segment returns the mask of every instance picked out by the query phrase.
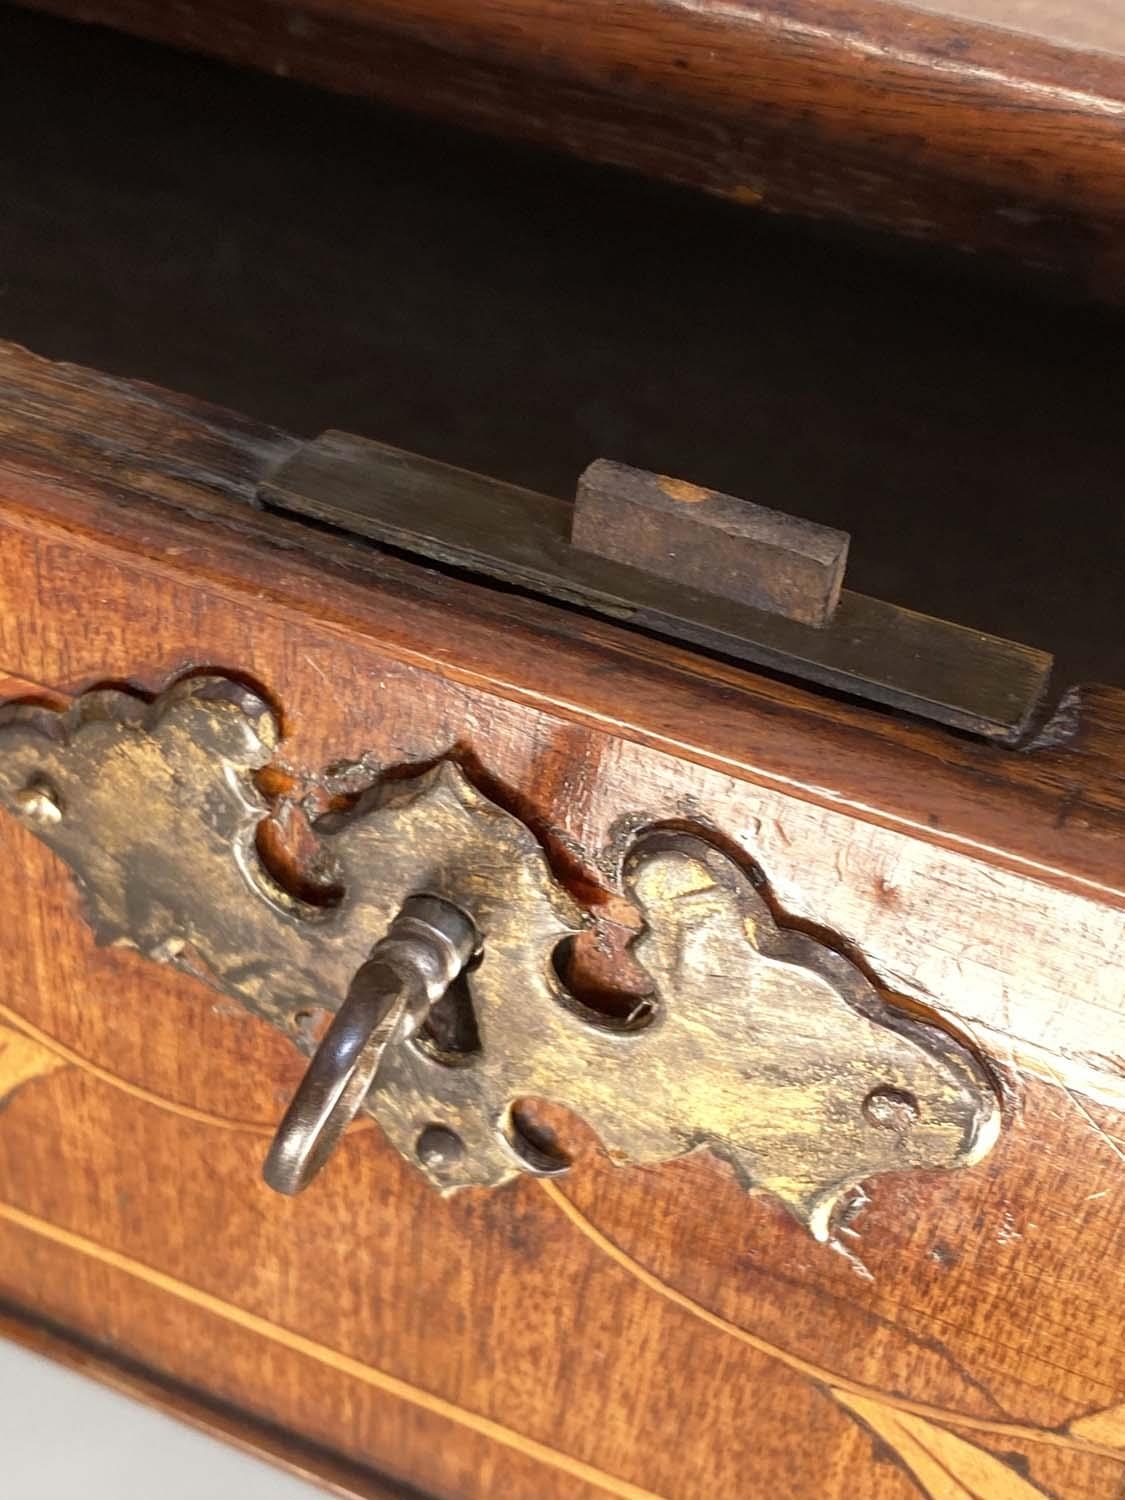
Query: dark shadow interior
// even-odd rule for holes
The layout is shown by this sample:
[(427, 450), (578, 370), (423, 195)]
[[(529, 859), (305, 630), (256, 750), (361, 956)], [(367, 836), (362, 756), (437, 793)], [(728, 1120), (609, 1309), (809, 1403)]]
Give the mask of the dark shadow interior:
[(564, 496), (587, 461), (601, 454), (713, 486), (852, 531), (851, 587), (1056, 651), (1063, 680), (1125, 681), (1122, 611), (1125, 445), (1121, 376), (1125, 316), (965, 258), (835, 235), (624, 175), (464, 135), (363, 103), (0, 6), (0, 335), (37, 351), (202, 395), (306, 435), (336, 425)]

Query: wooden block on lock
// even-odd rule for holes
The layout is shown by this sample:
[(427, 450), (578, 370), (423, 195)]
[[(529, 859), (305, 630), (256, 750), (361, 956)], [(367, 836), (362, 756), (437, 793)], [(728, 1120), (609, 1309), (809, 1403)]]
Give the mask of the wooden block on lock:
[(600, 458), (579, 477), (570, 538), (577, 548), (675, 582), (816, 627), (829, 623), (840, 597), (850, 540), (847, 533), (677, 479)]

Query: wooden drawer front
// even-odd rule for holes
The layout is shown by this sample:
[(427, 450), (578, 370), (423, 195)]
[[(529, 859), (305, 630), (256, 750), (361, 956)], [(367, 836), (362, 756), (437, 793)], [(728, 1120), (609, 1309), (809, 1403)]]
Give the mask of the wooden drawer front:
[(319, 556), (300, 546), (300, 529), (248, 509), (246, 495), (289, 440), (189, 403), (4, 353), (9, 388), (26, 390), (26, 419), (10, 400), (0, 443), (0, 657), (6, 697), (63, 703), (99, 681), (154, 693), (191, 668), (239, 673), (272, 694), (284, 716), (274, 789), (284, 805), (315, 791), (322, 768), (341, 759), (404, 767), (451, 754), (536, 830), (569, 887), (600, 912), (606, 943), (622, 942), (610, 851), (627, 817), (713, 828), (763, 872), (779, 912), (855, 954), (885, 991), (943, 1014), (981, 1048), (1002, 1081), (1005, 1121), (995, 1150), (967, 1170), (884, 1176), (834, 1243), (818, 1245), (774, 1199), (747, 1192), (707, 1153), (654, 1168), (616, 1169), (580, 1120), (562, 1120), (577, 1165), (566, 1178), (440, 1197), (364, 1123), (307, 1195), (287, 1202), (259, 1180), (263, 1151), (304, 1064), (290, 1041), (187, 975), (92, 940), (70, 872), (12, 818), (0, 818), (8, 875), (0, 1022), (0, 1293), (102, 1347), (433, 1496), (744, 1500), (748, 1496), (1117, 1496), (1125, 1453), (1121, 1194), (1124, 902), (1120, 881), (1122, 695), (1091, 692), (1076, 707), (1078, 738), (1020, 756), (826, 701), (614, 630), (323, 539)]

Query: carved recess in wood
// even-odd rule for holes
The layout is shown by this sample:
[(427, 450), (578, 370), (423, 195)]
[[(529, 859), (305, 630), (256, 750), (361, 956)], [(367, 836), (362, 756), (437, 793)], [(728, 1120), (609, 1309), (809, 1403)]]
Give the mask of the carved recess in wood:
[(316, 828), (325, 862), (337, 871), (343, 896), (330, 908), (312, 907), (280, 887), (258, 857), (255, 831), (269, 808), (253, 782), (276, 743), (273, 716), (259, 699), (227, 678), (182, 681), (151, 704), (117, 690), (89, 692), (65, 713), (17, 706), (0, 715), (0, 801), (63, 858), (77, 877), (98, 942), (131, 945), (153, 960), (178, 963), (295, 1037), (301, 1013), (338, 1007), (354, 974), (407, 896), (421, 891), (448, 897), (470, 913), (484, 937), (483, 955), (459, 992), (446, 998), (444, 1022), (389, 1050), (366, 1104), (394, 1145), (441, 1190), (497, 1185), (519, 1173), (566, 1170), (521, 1131), (514, 1105), (531, 1096), (563, 1104), (589, 1122), (616, 1163), (655, 1163), (704, 1147), (727, 1161), (745, 1185), (774, 1193), (819, 1238), (828, 1237), (833, 1208), (851, 1187), (881, 1172), (965, 1166), (986, 1153), (998, 1131), (997, 1100), (980, 1066), (953, 1038), (885, 1004), (853, 964), (808, 936), (779, 928), (743, 869), (701, 838), (653, 830), (634, 841), (621, 875), (646, 922), (634, 952), (653, 980), (655, 1005), (643, 1026), (612, 1025), (568, 995), (552, 963), (557, 946), (584, 926), (584, 913), (552, 875), (543, 850), (527, 827), (483, 796), (451, 762), (412, 778), (387, 780)]

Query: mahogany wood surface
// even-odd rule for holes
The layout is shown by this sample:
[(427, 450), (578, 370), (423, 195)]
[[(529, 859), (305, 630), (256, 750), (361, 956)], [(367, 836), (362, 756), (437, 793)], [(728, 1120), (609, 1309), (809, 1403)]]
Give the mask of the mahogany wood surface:
[(945, 1019), (991, 1062), (1004, 1093), (1001, 1142), (971, 1170), (881, 1178), (832, 1245), (817, 1245), (771, 1200), (746, 1193), (706, 1154), (650, 1171), (613, 1168), (578, 1120), (550, 1116), (578, 1159), (567, 1179), (441, 1199), (365, 1125), (305, 1197), (285, 1202), (259, 1182), (263, 1147), (303, 1065), (288, 1041), (188, 976), (91, 941), (70, 874), (12, 819), (0, 822), (9, 878), (0, 965), (0, 1295), (117, 1355), (339, 1455), (441, 1498), (665, 1497), (939, 1497), (1119, 1496), (1125, 1474), (1125, 1303), (1120, 1252), (1125, 1121), (1125, 693), (1101, 688), (1072, 696), (1026, 753), (1004, 751), (807, 693), (563, 611), (441, 575), (255, 511), (254, 484), (292, 445), (285, 435), (179, 397), (42, 361), (7, 346), (0, 353), (0, 667), (3, 698), (60, 702), (100, 681), (151, 691), (201, 666), (245, 674), (278, 702), (286, 733), (270, 778), (280, 836), (302, 797), (323, 795), (322, 768), (344, 758), (403, 768), (452, 753), (487, 792), (531, 823), (565, 883), (599, 914), (600, 962), (618, 965), (635, 922), (614, 880), (621, 829), (635, 816), (708, 830), (759, 868), (778, 916), (844, 947), (891, 997)]
[(1118, 298), (1125, 286), (1125, 27), (1110, 0), (990, 0), (981, 6), (929, 0), (922, 6), (891, 0), (689, 0), (632, 0), (576, 5), (566, 0), (308, 0), (303, 6), (275, 0), (34, 0), (39, 8), (80, 20), (99, 22), (354, 94), (690, 184), (772, 211), (843, 220), (1063, 270), (1079, 283)]

